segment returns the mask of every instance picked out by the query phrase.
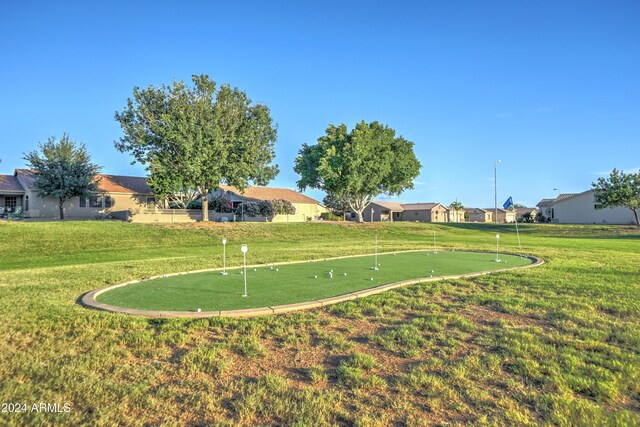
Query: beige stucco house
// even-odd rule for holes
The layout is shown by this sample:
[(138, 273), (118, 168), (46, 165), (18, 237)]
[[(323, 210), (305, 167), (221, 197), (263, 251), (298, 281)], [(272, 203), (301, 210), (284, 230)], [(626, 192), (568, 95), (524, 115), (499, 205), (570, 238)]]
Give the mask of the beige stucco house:
[[(301, 222), (319, 219), (322, 213), (329, 211), (316, 200), (290, 189), (256, 186), (248, 187), (241, 191), (235, 187), (226, 185), (221, 185), (219, 189), (211, 194), (209, 198), (212, 198), (224, 195), (232, 204), (234, 211), (242, 202), (259, 201), (269, 201), (279, 199), (287, 200), (292, 203), (296, 210), (295, 214), (281, 214), (268, 218), (260, 217), (236, 216), (236, 220), (241, 221), (259, 221), (282, 222)], [(234, 214), (226, 214), (232, 216)]]
[[(499, 208), (497, 210), (497, 223), (511, 223), (516, 222), (517, 213), (514, 208), (505, 209)], [(485, 208), (486, 211), (491, 211), (495, 216), (495, 208)]]
[[(139, 177), (99, 174), (96, 178), (98, 188), (96, 192), (87, 198), (74, 197), (63, 204), (65, 219), (88, 219), (113, 218), (136, 222), (190, 222), (202, 220), (201, 210), (163, 209), (163, 203), (156, 198), (145, 177)], [(16, 169), (13, 175), (0, 175), (0, 214), (19, 212), (26, 218), (59, 219), (58, 199), (49, 197), (40, 197), (35, 186), (35, 175), (30, 169)], [(289, 215), (276, 215), (272, 218), (244, 217), (246, 221), (297, 222), (318, 219), (322, 213), (329, 212), (318, 201), (289, 189), (264, 187), (248, 187), (242, 193), (232, 186), (221, 186), (217, 191), (218, 195), (225, 194), (233, 203), (235, 207), (244, 201), (284, 199), (290, 201), (296, 209), (296, 213)], [(233, 214), (222, 214), (210, 211), (209, 220), (233, 220)], [(243, 218), (234, 218), (240, 222)]]
[(532, 221), (536, 221), (536, 220), (538, 213), (538, 209), (536, 208), (516, 208), (516, 215), (518, 219), (523, 217), (528, 213), (530, 216)]
[[(126, 211), (138, 212), (150, 206), (155, 206), (155, 198), (151, 189), (146, 185), (146, 178), (114, 175), (100, 174), (96, 176), (98, 189), (91, 197), (85, 198), (75, 197), (65, 202), (63, 206), (65, 218), (70, 219), (84, 219), (107, 218), (119, 212)], [(0, 205), (11, 207), (20, 207), (25, 218), (55, 219), (59, 218), (58, 200), (51, 197), (40, 197), (34, 184), (35, 180), (34, 173), (28, 169), (16, 169), (13, 176), (2, 175), (5, 184), (0, 183)], [(14, 194), (3, 188), (9, 186), (14, 189)]]
[(363, 221), (368, 222), (374, 221), (375, 222), (385, 222), (402, 221), (402, 213), (404, 212), (404, 208), (402, 204), (397, 202), (373, 201), (367, 206), (363, 212)]
[(393, 202), (373, 201), (363, 210), (363, 219), (365, 222), (392, 221), (407, 221), (430, 222), (449, 222), (450, 218), (450, 210), (445, 206), (439, 203), (403, 203)]
[[(90, 198), (75, 197), (65, 202), (63, 206), (65, 218), (70, 219), (84, 219), (107, 218), (124, 211), (137, 213), (149, 207), (155, 207), (156, 201), (152, 191), (147, 185), (146, 178), (141, 177), (114, 175), (98, 174), (96, 178), (98, 189)], [(22, 208), (25, 218), (59, 219), (58, 199), (51, 197), (40, 197), (34, 183), (35, 177), (32, 171), (28, 169), (16, 169), (14, 176), (21, 186), (24, 192)]]
[(546, 215), (552, 223), (579, 224), (635, 224), (635, 218), (633, 212), (628, 208), (622, 207), (598, 209), (593, 189), (580, 193), (570, 193), (562, 194), (554, 199), (544, 199), (538, 204), (538, 208), (544, 208), (548, 215)]
[(477, 208), (465, 208), (468, 215), (468, 222), (479, 222), (488, 223), (493, 222), (493, 211), (485, 209)]

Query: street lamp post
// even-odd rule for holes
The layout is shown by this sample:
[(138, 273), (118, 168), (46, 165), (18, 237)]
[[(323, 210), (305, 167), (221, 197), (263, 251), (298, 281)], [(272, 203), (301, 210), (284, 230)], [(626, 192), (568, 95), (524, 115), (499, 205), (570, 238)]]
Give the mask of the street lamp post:
[(494, 223), (496, 223), (496, 225), (498, 221), (498, 217), (497, 210), (498, 210), (497, 205), (497, 167), (498, 163), (501, 163), (501, 160), (496, 160), (494, 166), (494, 215), (495, 215), (494, 219)]
[(222, 239), (223, 249), (223, 270), (221, 273), (221, 275), (225, 276), (229, 273), (226, 272), (226, 247), (227, 239), (225, 238)]
[(246, 254), (248, 251), (248, 246), (244, 243), (241, 247), (241, 252), (243, 253), (244, 263), (244, 269), (243, 273), (244, 279), (244, 293), (243, 297), (247, 297), (247, 284), (246, 263)]

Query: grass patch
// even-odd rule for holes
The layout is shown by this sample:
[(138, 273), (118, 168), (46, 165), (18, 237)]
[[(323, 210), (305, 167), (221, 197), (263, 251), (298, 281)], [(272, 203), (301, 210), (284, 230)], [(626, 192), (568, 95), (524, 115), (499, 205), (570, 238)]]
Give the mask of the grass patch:
[[(70, 413), (0, 414), (0, 425), (396, 425), (640, 425), (640, 251), (640, 231), (632, 227), (523, 224), (520, 229), (524, 251), (546, 259), (545, 266), (464, 279), (420, 284), (322, 309), (256, 319), (148, 319), (84, 309), (75, 300), (88, 290), (136, 278), (191, 269), (220, 267), (214, 244), (224, 235), (233, 244), (249, 243), (256, 264), (370, 253), (373, 233), (378, 232), (381, 252), (431, 247), (434, 229), (444, 250), (492, 250), (497, 232), (506, 251), (516, 252), (517, 240), (512, 225), (474, 224), (225, 224), (149, 225), (88, 221), (84, 222), (0, 223), (0, 239), (11, 244), (0, 255), (0, 402), (70, 402)], [(241, 253), (229, 250), (228, 265), (240, 265)]]

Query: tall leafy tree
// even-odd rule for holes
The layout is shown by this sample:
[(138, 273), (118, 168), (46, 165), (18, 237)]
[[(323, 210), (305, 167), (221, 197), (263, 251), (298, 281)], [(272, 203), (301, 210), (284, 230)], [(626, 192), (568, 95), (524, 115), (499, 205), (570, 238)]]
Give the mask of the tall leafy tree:
[(131, 153), (137, 162), (147, 166), (150, 186), (158, 196), (167, 198), (174, 194), (185, 195), (194, 190), (202, 202), (203, 222), (208, 220), (208, 193), (217, 188), (220, 183), (226, 183), (242, 190), (251, 182), (258, 185), (265, 185), (279, 173), (277, 166), (271, 164), (275, 156), (274, 145), (277, 135), (276, 126), (273, 122), (268, 107), (262, 104), (253, 104), (244, 91), (225, 85), (217, 87), (215, 82), (205, 75), (193, 75), (191, 87), (180, 81), (158, 87), (150, 86), (146, 89), (134, 88), (133, 97), (128, 99), (126, 108), (121, 112), (116, 112), (115, 117), (123, 129), (124, 136), (114, 143), (118, 151)]
[(28, 162), (28, 166), (34, 171), (35, 179), (34, 185), (38, 190), (38, 194), (42, 197), (55, 197), (58, 201), (60, 220), (64, 219), (64, 210), (63, 206), (66, 201), (74, 197), (87, 197), (93, 192), (97, 190), (96, 174), (100, 171), (101, 167), (92, 162), (84, 144), (78, 144), (65, 133), (58, 142), (55, 137), (48, 138), (47, 142), (39, 145), (39, 149), (25, 154), (24, 159)]
[(362, 121), (349, 132), (345, 124), (328, 126), (324, 136), (320, 137), (314, 145), (303, 144), (295, 161), (294, 171), (299, 174), (298, 187), (302, 192), (307, 188), (314, 188), (322, 190), (336, 199), (344, 201), (353, 211), (357, 212), (359, 221), (363, 222), (362, 211), (379, 194), (397, 195), (408, 189), (413, 188), (413, 180), (418, 176), (421, 166), (413, 151), (414, 143), (396, 135), (393, 129), (376, 121), (368, 124)]
[(640, 209), (640, 172), (627, 174), (614, 168), (608, 178), (598, 178), (597, 182), (591, 184), (594, 191), (595, 201), (598, 208), (623, 207), (629, 208), (634, 214), (636, 225), (640, 227), (638, 210)]

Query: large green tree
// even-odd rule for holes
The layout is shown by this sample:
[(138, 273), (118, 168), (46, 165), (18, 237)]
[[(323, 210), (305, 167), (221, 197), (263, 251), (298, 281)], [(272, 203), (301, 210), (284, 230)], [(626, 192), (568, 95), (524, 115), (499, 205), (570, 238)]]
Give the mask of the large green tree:
[(38, 190), (38, 194), (43, 197), (55, 197), (58, 201), (60, 220), (64, 219), (64, 211), (63, 206), (66, 201), (74, 197), (87, 197), (93, 192), (97, 190), (96, 174), (102, 169), (96, 164), (92, 162), (84, 144), (78, 144), (65, 133), (58, 142), (55, 137), (48, 138), (47, 142), (39, 145), (39, 149), (25, 154), (24, 158), (28, 163), (28, 167), (34, 171), (35, 179), (34, 185)]
[(638, 211), (640, 208), (640, 172), (627, 174), (614, 168), (608, 178), (598, 178), (597, 182), (592, 183), (596, 204), (599, 208), (622, 207), (627, 207), (633, 212), (637, 226), (640, 227)]
[[(262, 104), (253, 104), (244, 91), (225, 85), (218, 86), (207, 75), (193, 75), (191, 87), (180, 81), (158, 87), (150, 86), (146, 89), (134, 88), (133, 98), (128, 99), (126, 108), (121, 112), (116, 112), (115, 117), (124, 131), (124, 136), (114, 143), (118, 151), (131, 153), (137, 162), (147, 166), (149, 174), (149, 185), (159, 197), (172, 198), (174, 202), (194, 189), (202, 201), (203, 222), (208, 220), (208, 193), (222, 183), (238, 187), (241, 191), (251, 183), (264, 186), (279, 173), (277, 166), (271, 164), (275, 156), (274, 146), (277, 135), (276, 126), (273, 122), (268, 107)], [(183, 197), (185, 205), (191, 197)]]
[(320, 137), (314, 145), (303, 144), (295, 161), (294, 171), (302, 177), (297, 182), (299, 189), (303, 191), (307, 188), (320, 189), (335, 198), (343, 201), (358, 214), (359, 222), (363, 221), (362, 212), (369, 203), (380, 194), (397, 195), (408, 189), (413, 188), (413, 180), (418, 176), (421, 166), (413, 151), (414, 143), (396, 135), (393, 129), (375, 121), (368, 124), (362, 121), (349, 132), (345, 124), (328, 126), (324, 136)]

